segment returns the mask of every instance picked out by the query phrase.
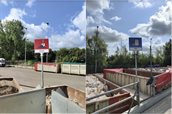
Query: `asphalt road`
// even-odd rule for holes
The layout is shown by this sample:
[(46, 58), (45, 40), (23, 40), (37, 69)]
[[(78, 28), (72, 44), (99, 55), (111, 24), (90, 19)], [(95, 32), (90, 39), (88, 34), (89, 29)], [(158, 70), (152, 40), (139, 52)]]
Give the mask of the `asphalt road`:
[[(41, 84), (41, 72), (37, 72), (31, 69), (18, 68), (10, 67), (0, 67), (0, 77), (12, 77), (16, 79), (19, 84), (30, 86), (36, 87)], [(58, 73), (50, 73), (44, 72), (44, 83), (45, 87), (56, 85), (68, 85), (72, 87), (80, 90), (85, 91), (85, 76), (73, 75), (64, 74)], [(27, 87), (22, 87), (25, 88)]]

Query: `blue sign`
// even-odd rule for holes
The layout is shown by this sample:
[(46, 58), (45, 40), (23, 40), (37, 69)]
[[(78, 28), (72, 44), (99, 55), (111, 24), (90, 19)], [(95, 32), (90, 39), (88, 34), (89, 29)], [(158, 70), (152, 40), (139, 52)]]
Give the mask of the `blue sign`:
[(142, 49), (142, 38), (138, 37), (129, 37), (129, 50), (132, 51), (141, 51)]

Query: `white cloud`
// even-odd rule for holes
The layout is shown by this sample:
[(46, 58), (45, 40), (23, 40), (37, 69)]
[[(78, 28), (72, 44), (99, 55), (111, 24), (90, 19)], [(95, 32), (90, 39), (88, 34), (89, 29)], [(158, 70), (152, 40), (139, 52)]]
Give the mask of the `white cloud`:
[(24, 27), (28, 29), (24, 31), (26, 32), (25, 37), (33, 41), (34, 38), (42, 37), (46, 37), (44, 36), (49, 27), (46, 23), (41, 23), (40, 25), (30, 24), (24, 21), (23, 18), (23, 17), (27, 15), (27, 13), (25, 11), (18, 8), (12, 8), (10, 11), (9, 15), (2, 20), (2, 22), (4, 22), (8, 20), (17, 20), (21, 21)]
[[(151, 44), (153, 56), (156, 52), (156, 49), (159, 49), (163, 47), (164, 43), (165, 42), (163, 42), (161, 37), (156, 37), (158, 38), (152, 38), (152, 44)], [(149, 54), (150, 52), (150, 39), (141, 39), (145, 41), (143, 43), (142, 46), (142, 52)]]
[(9, 15), (2, 20), (12, 20), (12, 19), (16, 20), (20, 20), (20, 21), (24, 18), (22, 17), (28, 14), (23, 10), (16, 8), (12, 8), (10, 11)]
[[(118, 32), (118, 31), (111, 28), (109, 28), (105, 26), (100, 26), (98, 30), (99, 32), (100, 37), (107, 43), (111, 43), (123, 40), (126, 40), (128, 37), (128, 35), (124, 33)], [(95, 27), (88, 27), (87, 29), (87, 33), (90, 37), (91, 36), (94, 34), (96, 33), (94, 33), (96, 29)]]
[(81, 30), (82, 34), (85, 34), (86, 30), (86, 5), (85, 2), (82, 8), (82, 10), (72, 21), (72, 22), (79, 30), (80, 28), (80, 32)]
[(68, 31), (64, 34), (63, 35), (59, 35), (55, 34), (53, 35), (49, 38), (50, 40), (50, 45), (53, 49), (57, 49), (64, 48), (64, 47), (69, 48), (78, 47), (83, 48), (85, 44), (85, 36), (81, 35), (79, 30), (70, 30)]
[(87, 7), (87, 11), (93, 14), (97, 13), (100, 12), (98, 13), (103, 13), (103, 10), (107, 10), (110, 9), (110, 0), (86, 0)]
[(0, 4), (2, 4), (6, 6), (10, 5), (8, 4), (13, 4), (14, 1), (12, 0), (0, 0)]
[(47, 24), (43, 22), (39, 25), (31, 24), (29, 24), (25, 22), (23, 22), (23, 25), (27, 28), (26, 32), (25, 37), (33, 41), (35, 38), (44, 38), (46, 34), (46, 33), (50, 27), (49, 28), (49, 24), (48, 26)]
[(148, 8), (152, 6), (152, 0), (129, 0), (127, 1), (133, 3), (136, 7), (141, 8)]
[(110, 19), (111, 20), (117, 21), (121, 20), (121, 17), (115, 16)]
[(86, 18), (87, 22), (87, 26), (91, 24), (94, 24), (95, 22), (95, 21), (92, 16), (87, 16), (87, 20)]
[(8, 4), (7, 0), (0, 0), (0, 4), (1, 3), (5, 5), (9, 5)]
[[(110, 0), (87, 0), (86, 2), (86, 6), (87, 6), (86, 10), (89, 16), (89, 20), (91, 17), (92, 21), (89, 21), (89, 24), (87, 20), (87, 25), (90, 24), (94, 24), (99, 25), (103, 23), (110, 24), (112, 23), (106, 19), (105, 19), (103, 15), (104, 15), (104, 10), (109, 10), (111, 9), (110, 4)], [(95, 22), (96, 23), (91, 23), (91, 22)]]
[(75, 26), (73, 27), (77, 29), (70, 28), (67, 32), (66, 32), (63, 34), (55, 34), (51, 35), (49, 39), (50, 41), (50, 47), (51, 45), (53, 49), (68, 48), (78, 47), (81, 48), (85, 48), (86, 43), (85, 42), (86, 23), (86, 3), (84, 3), (82, 7), (82, 11), (76, 16), (71, 20), (72, 26)]
[(131, 32), (140, 36), (146, 37), (159, 36), (167, 35), (171, 35), (171, 31), (172, 27), (171, 29), (172, 20), (171, 22), (172, 16), (172, 1), (167, 1), (165, 6), (160, 7), (158, 12), (157, 12), (149, 18), (149, 22), (147, 23), (138, 24), (136, 27), (130, 30)]
[(33, 3), (37, 0), (28, 0), (26, 4), (26, 6), (31, 7), (33, 6)]

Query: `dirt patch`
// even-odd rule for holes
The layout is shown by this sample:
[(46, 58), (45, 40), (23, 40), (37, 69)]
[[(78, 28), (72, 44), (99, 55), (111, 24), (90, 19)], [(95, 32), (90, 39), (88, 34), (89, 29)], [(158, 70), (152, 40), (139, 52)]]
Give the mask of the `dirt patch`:
[(0, 96), (11, 94), (16, 93), (20, 92), (19, 91), (18, 89), (12, 86), (4, 85), (6, 86), (0, 86)]

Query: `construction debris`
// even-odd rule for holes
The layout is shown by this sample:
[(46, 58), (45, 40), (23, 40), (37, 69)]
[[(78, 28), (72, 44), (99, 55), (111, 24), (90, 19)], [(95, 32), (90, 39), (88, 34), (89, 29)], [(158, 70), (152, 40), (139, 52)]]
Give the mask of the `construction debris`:
[[(108, 90), (108, 89), (107, 85), (102, 83), (102, 82), (98, 80), (99, 79), (93, 76), (89, 75), (90, 76), (86, 76), (86, 96), (87, 98), (95, 96), (99, 94), (103, 93)], [(93, 100), (103, 99), (108, 97), (105, 95), (94, 99)]]
[(17, 82), (12, 78), (0, 78), (0, 96), (11, 94), (18, 93), (20, 90), (20, 88)]
[(4, 86), (1, 86), (0, 89), (0, 96), (9, 94), (18, 93), (19, 90), (16, 88), (12, 86), (6, 86), (8, 85)]

